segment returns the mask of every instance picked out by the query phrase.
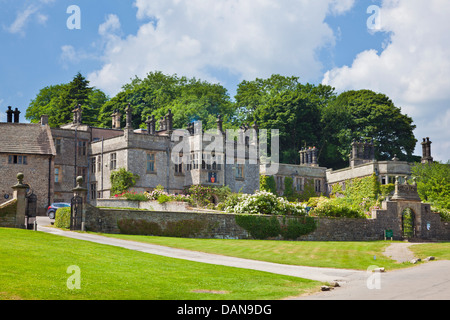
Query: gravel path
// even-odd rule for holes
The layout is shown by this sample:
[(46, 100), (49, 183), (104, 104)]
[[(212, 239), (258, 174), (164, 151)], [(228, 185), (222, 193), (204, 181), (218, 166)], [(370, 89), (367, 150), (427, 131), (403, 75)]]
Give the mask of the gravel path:
[(388, 257), (400, 263), (410, 261), (414, 259), (415, 257), (413, 253), (409, 250), (409, 247), (415, 244), (411, 243), (392, 243), (389, 247), (388, 246), (383, 254)]

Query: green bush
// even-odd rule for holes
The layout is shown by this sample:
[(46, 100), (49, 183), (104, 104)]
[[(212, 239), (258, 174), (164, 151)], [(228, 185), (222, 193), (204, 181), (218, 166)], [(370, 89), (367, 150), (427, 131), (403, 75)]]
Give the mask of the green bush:
[(265, 240), (265, 239), (278, 237), (281, 232), (281, 228), (278, 220), (276, 216), (268, 217), (248, 215), (236, 215), (235, 219), (236, 223), (248, 232), (255, 239)]
[(306, 210), (304, 206), (298, 203), (292, 203), (283, 198), (266, 191), (259, 191), (252, 195), (244, 194), (242, 195), (239, 202), (233, 207), (229, 206), (225, 210), (230, 213), (250, 214), (277, 215), (295, 215), (302, 216), (306, 215)]
[(165, 194), (161, 194), (158, 198), (157, 202), (158, 201), (161, 204), (168, 202), (172, 200), (170, 196)]
[(321, 217), (347, 218), (364, 218), (366, 217), (360, 207), (351, 203), (348, 199), (344, 198), (335, 198), (331, 199), (324, 197), (318, 199), (316, 207), (311, 210), (310, 215)]
[(385, 197), (392, 193), (395, 189), (395, 184), (387, 184), (385, 185), (381, 185), (380, 187), (380, 191), (381, 195)]
[(286, 240), (295, 240), (302, 236), (312, 232), (316, 229), (316, 223), (313, 217), (283, 217), (281, 224), (279, 218), (275, 216), (270, 217), (266, 216), (244, 215), (236, 215), (235, 220), (237, 224), (248, 232), (255, 239), (263, 240), (271, 238), (276, 238), (281, 237)]
[(69, 207), (63, 207), (65, 208), (60, 208), (56, 210), (55, 216), (55, 220), (54, 225), (56, 228), (69, 229), (70, 229), (70, 224), (71, 208)]
[(136, 183), (136, 182), (140, 177), (127, 170), (124, 168), (119, 168), (121, 169), (111, 172), (110, 178), (111, 184), (111, 194), (121, 194), (125, 192), (130, 188), (134, 187)]
[(272, 176), (267, 176), (264, 175), (260, 176), (260, 190), (270, 192), (274, 194), (276, 194), (276, 185), (275, 178)]
[(310, 233), (316, 230), (317, 225), (315, 219), (311, 217), (305, 217), (301, 218), (291, 218), (287, 219), (281, 227), (281, 234), (284, 239), (289, 240), (295, 240), (302, 236)]
[(160, 224), (144, 220), (132, 219), (123, 219), (118, 221), (118, 225), (119, 229), (122, 234), (137, 235), (154, 236), (177, 237), (188, 238), (196, 235), (206, 228), (207, 224), (206, 222), (197, 220), (191, 220), (173, 221)]

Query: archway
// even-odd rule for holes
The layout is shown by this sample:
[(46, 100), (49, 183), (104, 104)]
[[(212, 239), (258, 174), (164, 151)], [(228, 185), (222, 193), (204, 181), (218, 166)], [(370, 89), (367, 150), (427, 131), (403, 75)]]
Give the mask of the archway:
[(415, 214), (413, 210), (409, 208), (407, 208), (402, 211), (402, 216), (401, 214), (402, 220), (402, 235), (404, 239), (410, 239), (415, 237)]

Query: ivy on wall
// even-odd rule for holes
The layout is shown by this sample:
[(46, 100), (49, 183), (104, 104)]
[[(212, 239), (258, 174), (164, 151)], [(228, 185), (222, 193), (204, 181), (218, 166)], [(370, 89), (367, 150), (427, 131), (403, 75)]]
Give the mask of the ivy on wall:
[(236, 215), (235, 218), (237, 224), (244, 229), (255, 239), (263, 240), (271, 238), (278, 238), (280, 237), (285, 240), (295, 240), (302, 236), (315, 231), (317, 226), (314, 218), (310, 217), (283, 217), (281, 220), (276, 216), (267, 217), (269, 216), (247, 215)]

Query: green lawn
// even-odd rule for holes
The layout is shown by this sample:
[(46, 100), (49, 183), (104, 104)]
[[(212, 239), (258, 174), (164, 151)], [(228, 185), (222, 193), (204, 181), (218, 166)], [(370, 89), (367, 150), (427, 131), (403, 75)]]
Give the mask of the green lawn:
[(391, 241), (357, 242), (305, 242), (283, 241), (249, 240), (192, 239), (143, 236), (119, 235), (104, 235), (107, 236), (167, 246), (172, 247), (249, 259), (265, 261), (283, 264), (307, 266), (349, 269), (366, 270), (370, 266), (375, 265), (385, 268), (389, 270), (412, 266), (408, 263), (400, 264), (386, 257), (382, 254), (386, 247), (390, 245)]
[(441, 243), (427, 243), (416, 245), (411, 246), (410, 249), (412, 251), (419, 257), (422, 259), (432, 256), (439, 260), (450, 260), (450, 242), (445, 242)]
[[(82, 241), (39, 232), (0, 228), (0, 300), (22, 299), (27, 300), (141, 300), (264, 300), (273, 300), (319, 290), (321, 283), (298, 278), (236, 268), (211, 265), (157, 256), (125, 249)], [(67, 286), (68, 278), (74, 275), (66, 273), (70, 266), (78, 266), (81, 272), (81, 289), (69, 290)]]

